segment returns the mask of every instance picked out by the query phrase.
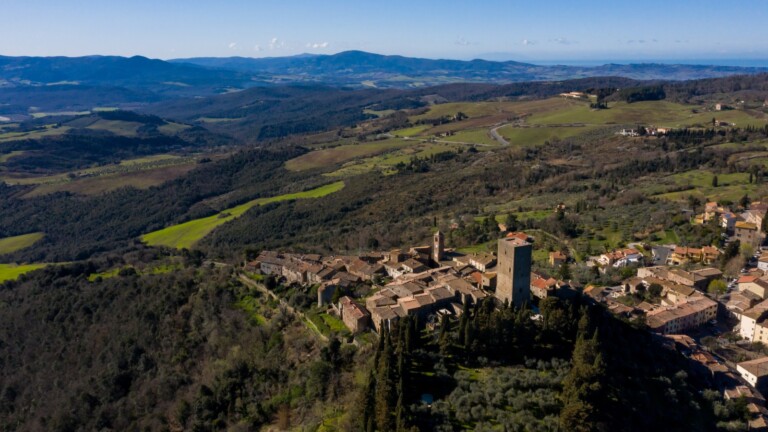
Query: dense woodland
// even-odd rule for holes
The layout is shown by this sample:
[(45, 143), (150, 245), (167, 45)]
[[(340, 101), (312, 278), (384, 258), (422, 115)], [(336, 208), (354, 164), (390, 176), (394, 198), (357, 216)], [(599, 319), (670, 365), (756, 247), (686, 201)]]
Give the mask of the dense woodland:
[[(352, 369), (357, 349), (337, 342), (325, 346), (293, 318), (234, 281), (227, 270), (209, 270), (189, 256), (180, 270), (169, 273), (138, 272), (134, 269), (158, 264), (155, 251), (135, 251), (103, 261), (53, 268), (41, 271), (0, 287), (0, 306), (4, 317), (0, 326), (0, 430), (39, 430), (62, 431), (91, 430), (256, 430), (263, 424), (317, 423), (325, 412), (324, 400), (347, 404), (353, 396)], [(254, 321), (236, 305), (244, 299), (263, 304), (267, 321)], [(108, 265), (129, 265), (116, 276), (88, 280), (88, 276)]]

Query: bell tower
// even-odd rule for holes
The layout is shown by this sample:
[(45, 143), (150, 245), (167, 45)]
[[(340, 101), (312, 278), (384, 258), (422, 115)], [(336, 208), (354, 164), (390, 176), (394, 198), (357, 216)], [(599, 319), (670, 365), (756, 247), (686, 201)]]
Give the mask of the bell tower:
[(432, 259), (437, 263), (444, 259), (444, 235), (439, 230), (433, 235), (432, 254)]

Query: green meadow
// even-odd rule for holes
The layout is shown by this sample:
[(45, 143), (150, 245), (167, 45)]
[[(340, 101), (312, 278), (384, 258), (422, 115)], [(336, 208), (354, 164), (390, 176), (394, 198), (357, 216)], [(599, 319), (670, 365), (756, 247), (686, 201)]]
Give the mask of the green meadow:
[(0, 255), (7, 254), (29, 247), (44, 237), (44, 233), (38, 233), (34, 233), (4, 238), (0, 238)]
[(413, 145), (413, 141), (398, 139), (389, 139), (385, 140), (357, 144), (343, 145), (331, 148), (313, 151), (310, 152), (286, 162), (286, 168), (292, 171), (300, 171), (318, 168), (323, 168), (358, 158), (371, 156), (388, 151)]
[(0, 264), (0, 282), (3, 282), (16, 279), (20, 276), (28, 272), (42, 268), (46, 267), (49, 264), (26, 264), (22, 265), (10, 264)]
[(163, 246), (180, 249), (185, 248), (191, 248), (201, 239), (221, 225), (237, 218), (253, 207), (283, 201), (301, 199), (319, 198), (341, 190), (345, 185), (343, 181), (339, 181), (308, 191), (282, 195), (268, 198), (260, 198), (229, 209), (208, 217), (193, 220), (180, 224), (168, 227), (145, 235), (140, 238), (150, 246)]

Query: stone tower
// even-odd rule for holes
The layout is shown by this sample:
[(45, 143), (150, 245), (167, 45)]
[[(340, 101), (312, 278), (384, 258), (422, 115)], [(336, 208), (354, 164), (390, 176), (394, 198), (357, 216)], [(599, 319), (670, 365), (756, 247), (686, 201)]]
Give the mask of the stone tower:
[(532, 244), (516, 238), (505, 238), (498, 241), (497, 272), (497, 279), (496, 296), (501, 302), (508, 301), (518, 307), (530, 301), (530, 290), (532, 255)]
[(432, 259), (437, 263), (444, 259), (444, 236), (439, 230), (433, 235), (432, 255)]

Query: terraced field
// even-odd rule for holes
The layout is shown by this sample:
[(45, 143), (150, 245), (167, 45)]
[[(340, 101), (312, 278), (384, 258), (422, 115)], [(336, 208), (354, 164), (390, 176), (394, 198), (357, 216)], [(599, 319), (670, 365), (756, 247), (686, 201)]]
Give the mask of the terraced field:
[(185, 248), (190, 249), (201, 239), (210, 233), (217, 227), (242, 215), (252, 207), (282, 201), (301, 199), (319, 198), (341, 190), (345, 185), (343, 181), (339, 181), (308, 191), (282, 195), (268, 198), (260, 198), (226, 210), (209, 217), (193, 220), (144, 235), (140, 239), (151, 246), (163, 246), (180, 249)]

